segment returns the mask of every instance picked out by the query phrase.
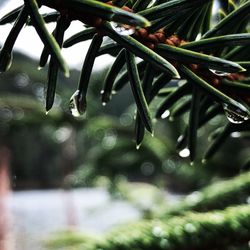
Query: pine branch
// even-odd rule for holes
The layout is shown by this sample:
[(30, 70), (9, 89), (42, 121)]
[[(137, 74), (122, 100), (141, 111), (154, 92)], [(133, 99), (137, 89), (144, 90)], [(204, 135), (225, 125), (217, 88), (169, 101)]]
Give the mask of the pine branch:
[[(189, 249), (202, 250), (213, 250), (226, 248), (231, 245), (242, 247), (247, 246), (250, 237), (249, 233), (250, 227), (250, 209), (246, 204), (241, 206), (231, 207), (221, 211), (216, 211), (205, 213), (188, 213), (181, 217), (176, 217), (167, 220), (141, 221), (119, 227), (109, 233), (103, 238), (91, 238), (83, 237), (81, 242), (78, 236), (78, 244), (74, 244), (74, 249), (81, 249), (94, 250), (98, 249), (109, 250), (123, 249), (124, 250), (129, 249), (148, 250), (146, 249), (185, 250)], [(71, 247), (70, 242), (65, 240), (64, 245), (61, 237), (59, 242), (57, 239), (50, 241), (49, 245), (56, 249), (60, 247)]]
[[(229, 122), (233, 123), (214, 141), (205, 154), (205, 160), (217, 152), (219, 148), (232, 131), (249, 131), (250, 109), (250, 90), (248, 85), (249, 72), (250, 38), (249, 34), (250, 6), (250, 0), (221, 2), (222, 11), (217, 11), (221, 18), (211, 29), (213, 1), (194, 0), (196, 1), (183, 0), (157, 1), (151, 5), (150, 1), (137, 0), (132, 2), (125, 0), (104, 1), (88, 0), (60, 0), (56, 1), (40, 0), (25, 0), (23, 7), (17, 8), (0, 19), (0, 25), (16, 21), (1, 51), (0, 58), (0, 65), (3, 71), (9, 68), (11, 61), (11, 52), (16, 38), (21, 30), (28, 14), (27, 25), (33, 25), (44, 44), (44, 48), (40, 61), (40, 66), (44, 66), (50, 54), (51, 58), (48, 77), (47, 106), (48, 111), (53, 105), (58, 67), (68, 76), (68, 67), (61, 54), (61, 45), (66, 48), (83, 41), (92, 39), (92, 44), (96, 44), (96, 38), (109, 37), (115, 42), (101, 46), (101, 42), (93, 49), (91, 45), (86, 56), (92, 55), (90, 59), (86, 58), (82, 73), (86, 74), (86, 81), (82, 79), (78, 90), (72, 95), (70, 106), (76, 116), (82, 115), (85, 111), (85, 106), (88, 84), (94, 61), (97, 56), (105, 54), (117, 55), (125, 49), (133, 56), (140, 57), (144, 61), (135, 64), (138, 71), (137, 88), (141, 89), (142, 82), (140, 78), (144, 73), (146, 64), (153, 69), (152, 74), (152, 89), (145, 101), (140, 100), (134, 95), (138, 111), (144, 119), (144, 124), (150, 132), (153, 131), (150, 111), (145, 109), (156, 97), (159, 92), (164, 99), (156, 112), (156, 116), (164, 118), (173, 111), (180, 115), (190, 110), (190, 122), (182, 141), (182, 146), (189, 148), (192, 160), (196, 160), (196, 136), (199, 128), (206, 125), (212, 118), (221, 114), (221, 110), (210, 115), (210, 109), (217, 109), (218, 102), (224, 110)], [(104, 83), (103, 104), (112, 99), (112, 93), (117, 91), (134, 78), (128, 77), (129, 69), (119, 78), (120, 71), (122, 64), (115, 61), (110, 70), (111, 74), (106, 78), (111, 80), (110, 84)], [(68, 27), (73, 20), (80, 20), (88, 28), (81, 31), (64, 41), (63, 34), (54, 38), (47, 30), (46, 23), (55, 22), (59, 23), (63, 16)], [(193, 88), (202, 94), (210, 105), (199, 107), (198, 101), (182, 106), (178, 98), (188, 96)], [(55, 10), (54, 12), (47, 14), (40, 14), (39, 9), (43, 4)], [(142, 129), (137, 120), (137, 141), (141, 143), (143, 136)], [(165, 88), (165, 83), (174, 83), (175, 87)], [(190, 96), (195, 97), (197, 91), (193, 91)], [(146, 95), (142, 90), (140, 96)], [(178, 110), (176, 106), (183, 107)]]

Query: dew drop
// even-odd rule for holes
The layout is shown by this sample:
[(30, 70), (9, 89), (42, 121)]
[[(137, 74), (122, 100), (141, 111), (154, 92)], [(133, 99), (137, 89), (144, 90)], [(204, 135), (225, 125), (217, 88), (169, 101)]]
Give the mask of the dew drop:
[(139, 150), (141, 146), (141, 144), (137, 144), (139, 145), (136, 145), (136, 150)]
[(117, 91), (113, 90), (112, 89), (112, 93), (111, 91), (112, 95), (118, 94), (117, 93)]
[(190, 150), (187, 148), (185, 148), (179, 152), (179, 156), (183, 158), (189, 157), (190, 155)]
[(81, 116), (81, 114), (78, 107), (78, 100), (79, 90), (77, 90), (71, 97), (70, 99), (69, 106), (70, 111), (72, 115), (72, 116), (77, 117)]
[(49, 113), (49, 111), (46, 111), (45, 114), (48, 115)]
[(113, 29), (114, 30), (119, 34), (123, 36), (127, 36), (131, 35), (135, 32), (135, 28), (129, 25), (117, 23), (115, 22), (110, 22), (111, 26)]
[(228, 104), (224, 104), (223, 106), (227, 119), (232, 123), (236, 124), (240, 124), (249, 119), (250, 118), (248, 113), (246, 109), (244, 110), (232, 105)]
[(171, 111), (167, 110), (161, 115), (162, 120), (163, 119), (167, 118), (170, 114), (170, 112)]
[(106, 106), (107, 103), (106, 102), (102, 102), (102, 106)]
[(230, 74), (231, 73), (216, 70), (212, 69), (209, 69), (212, 73), (218, 76), (226, 76)]
[(101, 89), (100, 94), (104, 94), (104, 90), (102, 90)]

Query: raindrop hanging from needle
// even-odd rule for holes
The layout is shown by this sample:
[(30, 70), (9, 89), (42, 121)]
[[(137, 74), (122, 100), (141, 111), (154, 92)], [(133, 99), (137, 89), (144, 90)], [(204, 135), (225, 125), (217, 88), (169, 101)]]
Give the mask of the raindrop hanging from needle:
[(248, 113), (245, 111), (239, 108), (232, 105), (227, 104), (223, 104), (223, 108), (225, 112), (227, 119), (232, 123), (236, 124), (240, 124), (249, 119), (250, 118)]
[(119, 34), (123, 36), (127, 36), (132, 35), (135, 31), (135, 27), (129, 25), (117, 23), (115, 22), (110, 22), (111, 26), (113, 29), (114, 30)]
[(79, 110), (78, 103), (79, 90), (77, 90), (71, 97), (70, 99), (69, 106), (70, 111), (72, 115), (72, 116), (77, 117), (81, 116), (81, 114)]

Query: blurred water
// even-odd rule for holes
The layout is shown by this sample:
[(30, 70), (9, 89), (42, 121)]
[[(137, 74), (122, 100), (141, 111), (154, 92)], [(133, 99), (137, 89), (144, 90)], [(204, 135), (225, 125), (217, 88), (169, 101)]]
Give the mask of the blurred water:
[(123, 201), (113, 201), (105, 190), (96, 188), (90, 189), (79, 189), (68, 192), (62, 190), (44, 191), (22, 191), (13, 193), (11, 199), (10, 206), (12, 214), (11, 231), (11, 237), (13, 241), (14, 249), (19, 250), (38, 250), (42, 249), (42, 240), (46, 238), (50, 234), (58, 230), (66, 229), (69, 227), (74, 227), (87, 232), (100, 233), (104, 232), (113, 226), (122, 223), (135, 220), (140, 217), (139, 211), (130, 204)]

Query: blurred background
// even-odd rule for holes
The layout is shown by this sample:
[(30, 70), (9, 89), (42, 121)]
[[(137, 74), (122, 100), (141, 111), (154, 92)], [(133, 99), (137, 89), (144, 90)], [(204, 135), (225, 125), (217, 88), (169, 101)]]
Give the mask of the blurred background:
[[(52, 110), (46, 116), (44, 105), (44, 96), (47, 68), (37, 71), (38, 59), (43, 46), (30, 27), (18, 39), (11, 70), (0, 76), (0, 179), (0, 193), (9, 201), (3, 209), (6, 220), (1, 225), (2, 234), (7, 237), (8, 247), (0, 249), (45, 249), (44, 242), (55, 232), (68, 229), (100, 234), (107, 231), (115, 225), (146, 217), (168, 204), (173, 204), (186, 194), (193, 192), (223, 178), (231, 177), (239, 174), (241, 166), (249, 154), (249, 145), (247, 140), (237, 140), (239, 134), (234, 133), (212, 160), (205, 165), (198, 159), (191, 167), (186, 150), (179, 152), (175, 149), (176, 142), (186, 123), (188, 116), (173, 121), (165, 120), (155, 122), (155, 136), (147, 134), (139, 150), (136, 150), (134, 138), (134, 116), (135, 108), (129, 87), (125, 86), (105, 107), (101, 105), (100, 93), (105, 75), (113, 58), (109, 57), (99, 57), (92, 75), (88, 98), (88, 109), (85, 117), (74, 118), (69, 111), (69, 100), (76, 89), (80, 69), (88, 43), (82, 43), (64, 54), (72, 69), (70, 78), (59, 77), (55, 104)], [(208, 145), (210, 133), (225, 123), (226, 118), (222, 116), (212, 120), (208, 126), (199, 130), (199, 156)], [(0, 1), (0, 16), (17, 6), (17, 1)], [(1, 43), (3, 43), (12, 25), (1, 26)], [(160, 97), (151, 107), (153, 112)], [(73, 26), (67, 36), (75, 31)]]

